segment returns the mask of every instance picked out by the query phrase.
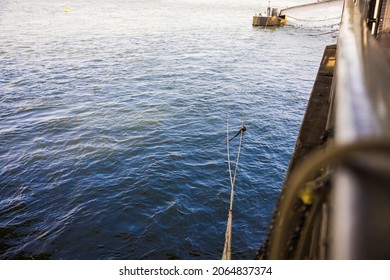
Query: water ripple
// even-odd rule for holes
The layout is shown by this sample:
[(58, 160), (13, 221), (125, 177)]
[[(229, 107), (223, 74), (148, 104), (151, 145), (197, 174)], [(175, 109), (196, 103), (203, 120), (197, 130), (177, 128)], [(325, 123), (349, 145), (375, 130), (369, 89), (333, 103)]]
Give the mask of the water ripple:
[[(249, 19), (257, 7), (256, 1), (167, 1), (164, 7), (157, 1), (85, 1), (72, 4), (66, 14), (60, 1), (35, 1), (31, 3), (19, 0), (5, 2), (0, 10), (0, 153), (0, 259), (219, 259), (222, 252), (230, 192), (226, 158), (226, 114), (229, 113), (230, 135), (238, 131), (244, 115), (246, 129), (237, 182), (235, 207), (233, 252), (234, 258), (251, 259), (262, 241), (294, 146), (300, 123), (324, 47), (332, 37), (320, 40), (292, 27), (271, 30), (252, 28)], [(236, 141), (231, 141), (232, 156), (237, 150)]]

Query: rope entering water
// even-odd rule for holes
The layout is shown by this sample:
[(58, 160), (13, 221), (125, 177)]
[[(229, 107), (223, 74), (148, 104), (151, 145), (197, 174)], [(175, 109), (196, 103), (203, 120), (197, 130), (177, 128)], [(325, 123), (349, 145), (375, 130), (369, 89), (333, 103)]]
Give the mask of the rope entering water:
[(240, 138), (235, 167), (234, 174), (232, 177), (231, 163), (230, 163), (229, 132), (228, 117), (228, 113), (227, 116), (227, 148), (228, 164), (228, 168), (231, 187), (230, 205), (229, 209), (227, 225), (225, 236), (225, 241), (223, 253), (222, 260), (231, 260), (231, 252), (232, 230), (232, 220), (233, 212), (234, 190), (234, 186), (236, 179), (241, 149), (243, 137), (244, 132), (246, 129), (244, 125), (244, 119), (242, 122), (242, 126), (239, 132), (240, 134)]

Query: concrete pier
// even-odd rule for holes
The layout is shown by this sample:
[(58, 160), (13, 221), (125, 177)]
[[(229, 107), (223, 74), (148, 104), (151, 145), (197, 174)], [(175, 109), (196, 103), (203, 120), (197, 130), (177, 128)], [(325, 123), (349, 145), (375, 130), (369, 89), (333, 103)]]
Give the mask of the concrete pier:
[(288, 172), (285, 180), (288, 181), (290, 174), (294, 169), (294, 167), (302, 161), (305, 156), (322, 145), (332, 133), (332, 127), (327, 127), (328, 116), (330, 105), (330, 95), (333, 78), (333, 74), (335, 63), (336, 49), (336, 45), (326, 46), (322, 59), (316, 78), (302, 123), (296, 144), (295, 150), (289, 166)]

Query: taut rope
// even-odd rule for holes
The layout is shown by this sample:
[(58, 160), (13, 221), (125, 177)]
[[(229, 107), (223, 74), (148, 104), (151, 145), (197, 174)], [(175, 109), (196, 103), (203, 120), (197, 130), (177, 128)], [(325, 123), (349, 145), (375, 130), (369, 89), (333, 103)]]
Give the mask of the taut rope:
[(234, 190), (234, 186), (236, 179), (240, 155), (243, 136), (244, 132), (246, 129), (244, 125), (244, 121), (242, 121), (242, 126), (238, 133), (240, 133), (240, 140), (238, 148), (237, 156), (234, 173), (233, 177), (232, 174), (230, 159), (230, 154), (229, 143), (231, 139), (229, 141), (229, 132), (228, 117), (228, 113), (227, 116), (227, 146), (228, 166), (231, 189), (230, 205), (229, 209), (227, 226), (225, 236), (225, 241), (223, 253), (222, 260), (231, 260), (231, 251), (232, 229), (232, 220), (233, 210)]

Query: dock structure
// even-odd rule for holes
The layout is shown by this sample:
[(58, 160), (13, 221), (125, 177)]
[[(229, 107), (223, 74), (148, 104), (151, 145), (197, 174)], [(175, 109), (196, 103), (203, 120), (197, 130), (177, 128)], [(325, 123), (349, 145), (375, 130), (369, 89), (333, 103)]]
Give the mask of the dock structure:
[(276, 8), (267, 7), (267, 12), (264, 16), (260, 13), (253, 16), (252, 22), (252, 26), (258, 26), (267, 27), (280, 26), (285, 24), (286, 23), (285, 16), (280, 16), (278, 13), (278, 9)]
[(286, 181), (288, 181), (290, 175), (296, 166), (302, 162), (307, 155), (316, 149), (325, 145), (327, 140), (331, 138), (333, 131), (333, 125), (328, 123), (328, 119), (331, 100), (331, 94), (336, 56), (337, 45), (330, 45), (325, 48), (323, 55), (312, 90), (298, 136), (294, 153), (292, 157), (286, 177)]
[(280, 26), (281, 24), (281, 20), (279, 17), (275, 16), (267, 16), (255, 15), (254, 17), (253, 15), (253, 20), (252, 25), (255, 26), (269, 27), (276, 26)]
[(307, 107), (293, 154), (266, 239), (257, 254), (256, 259), (390, 259), (390, 220), (388, 216), (390, 212), (390, 40), (390, 22), (387, 17), (390, 13), (390, 0), (361, 1), (345, 0), (337, 46), (328, 46), (325, 50)]

